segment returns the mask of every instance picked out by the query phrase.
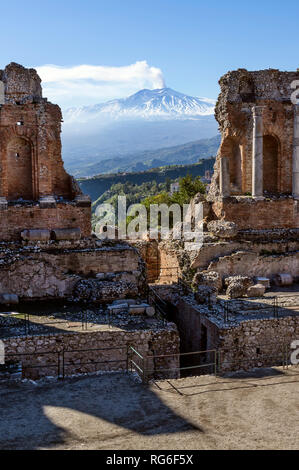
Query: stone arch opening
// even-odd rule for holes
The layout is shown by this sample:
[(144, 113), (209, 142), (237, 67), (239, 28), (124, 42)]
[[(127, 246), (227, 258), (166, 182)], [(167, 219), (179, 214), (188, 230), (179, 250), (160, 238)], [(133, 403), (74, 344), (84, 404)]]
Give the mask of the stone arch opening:
[(279, 147), (279, 143), (277, 138), (271, 135), (264, 135), (263, 138), (263, 190), (269, 193), (274, 193), (278, 192), (278, 161)]
[(223, 155), (228, 157), (229, 161), (229, 166), (230, 186), (231, 194), (242, 194), (242, 147), (239, 142), (235, 138), (227, 137), (224, 142), (222, 146), (221, 152)]
[(7, 196), (8, 200), (16, 200), (20, 198), (27, 200), (32, 200), (33, 198), (32, 164), (32, 149), (29, 141), (20, 137), (14, 137), (9, 143), (7, 149), (7, 186), (8, 192)]

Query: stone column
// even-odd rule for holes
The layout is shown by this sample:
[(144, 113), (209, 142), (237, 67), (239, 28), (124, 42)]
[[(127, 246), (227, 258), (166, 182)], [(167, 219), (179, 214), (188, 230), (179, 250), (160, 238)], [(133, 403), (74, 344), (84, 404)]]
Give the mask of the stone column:
[(294, 125), (293, 148), (293, 156), (292, 177), (292, 194), (295, 199), (299, 199), (299, 104), (295, 104), (297, 105), (294, 105)]
[(230, 184), (229, 163), (229, 158), (225, 156), (224, 156), (220, 158), (220, 196), (224, 198), (225, 197), (229, 197), (230, 195)]
[(253, 114), (253, 141), (252, 164), (252, 196), (256, 199), (263, 199), (263, 119), (262, 114), (263, 110), (263, 106), (256, 106), (252, 108)]

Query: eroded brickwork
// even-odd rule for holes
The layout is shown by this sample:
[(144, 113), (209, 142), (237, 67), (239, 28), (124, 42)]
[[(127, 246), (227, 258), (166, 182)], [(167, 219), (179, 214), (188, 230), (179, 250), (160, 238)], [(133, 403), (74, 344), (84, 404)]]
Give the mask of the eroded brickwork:
[[(6, 240), (19, 238), (22, 228), (65, 228), (80, 227), (83, 235), (87, 237), (91, 233), (90, 218), (90, 202), (85, 198), (82, 207), (82, 193), (70, 175), (65, 171), (61, 155), (61, 141), (60, 137), (62, 116), (59, 106), (52, 104), (42, 97), (41, 80), (34, 69), (27, 69), (15, 63), (10, 63), (5, 69), (0, 71), (0, 81), (3, 94), (0, 106), (0, 221), (1, 227), (0, 238)], [(36, 201), (35, 207), (28, 208), (28, 201)], [(50, 207), (52, 211), (44, 213), (38, 209)], [(63, 203), (63, 201), (74, 201), (72, 208)]]
[(215, 111), (215, 115), (220, 127), (222, 138), (215, 165), (215, 171), (208, 198), (211, 202), (214, 217), (235, 222), (241, 229), (256, 228), (292, 228), (299, 227), (298, 205), (296, 187), (298, 176), (296, 168), (297, 155), (296, 146), (296, 118), (299, 108), (291, 102), (292, 82), (299, 79), (299, 72), (283, 72), (271, 69), (252, 72), (242, 69), (223, 75), (219, 82), (221, 89)]

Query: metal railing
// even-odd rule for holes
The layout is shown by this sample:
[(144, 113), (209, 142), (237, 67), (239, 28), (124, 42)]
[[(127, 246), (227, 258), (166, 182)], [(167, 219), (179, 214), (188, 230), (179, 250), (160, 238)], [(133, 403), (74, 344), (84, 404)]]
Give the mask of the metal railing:
[[(250, 299), (244, 298), (242, 297), (234, 299), (226, 300), (225, 299), (221, 301), (223, 308), (223, 316), (225, 322), (229, 322), (229, 320), (234, 318), (238, 313), (242, 314), (246, 314), (248, 312), (252, 313), (255, 312), (259, 312), (263, 314), (267, 312), (275, 318), (279, 318), (279, 304), (277, 296), (268, 296), (263, 298), (264, 301), (269, 299), (272, 300), (271, 304), (263, 303), (261, 301), (257, 302), (250, 301)], [(234, 302), (243, 303), (245, 309), (240, 312), (239, 313), (240, 307), (235, 309)]]
[[(94, 372), (101, 370), (99, 366), (104, 366), (105, 370), (112, 370), (106, 367), (114, 364), (119, 365), (124, 363), (124, 367), (118, 369), (128, 371), (129, 366), (128, 361), (129, 356), (128, 351), (129, 345), (119, 346), (103, 348), (75, 349), (65, 349), (49, 351), (38, 351), (30, 353), (9, 353), (5, 355), (5, 364), (0, 366), (0, 371), (4, 372), (14, 364), (21, 365), (21, 376), (29, 378), (38, 376), (38, 378), (45, 376), (50, 376), (62, 379), (70, 375), (80, 374), (84, 368), (95, 369), (86, 372)], [(122, 356), (114, 359), (103, 359), (99, 360), (99, 356), (104, 353), (109, 353), (112, 351), (122, 351)], [(41, 371), (46, 370), (45, 374), (35, 374), (31, 372), (35, 370)], [(74, 355), (79, 352), (79, 358), (68, 358), (68, 354)], [(88, 352), (92, 357), (88, 358)]]
[[(8, 330), (12, 330), (16, 328), (23, 330), (23, 335), (26, 336), (32, 335), (36, 330), (44, 327), (49, 328), (54, 327), (58, 327), (63, 324), (72, 324), (73, 327), (76, 327), (84, 331), (100, 323), (93, 320), (89, 320), (87, 311), (81, 310), (83, 311), (77, 312), (73, 315), (59, 314), (55, 320), (47, 320), (50, 315), (44, 315), (45, 321), (42, 319), (43, 315), (16, 312), (12, 313), (0, 312), (0, 338), (1, 336), (1, 328)], [(112, 325), (112, 318), (110, 310), (108, 308), (103, 317), (105, 317), (105, 322), (110, 328)]]
[[(0, 365), (0, 371), (5, 372), (5, 366), (8, 371), (14, 365), (19, 366), (23, 378), (39, 378), (50, 376), (62, 379), (68, 376), (101, 371), (119, 371), (134, 372), (138, 374), (141, 380), (145, 384), (152, 380), (160, 380), (190, 375), (208, 375), (220, 376), (230, 371), (245, 370), (256, 368), (279, 366), (286, 368), (291, 364), (291, 354), (293, 350), (287, 340), (277, 343), (250, 344), (243, 348), (214, 348), (206, 350), (180, 353), (158, 354), (143, 354), (132, 345), (128, 344), (122, 346), (81, 349), (65, 349), (49, 351), (38, 351), (31, 353), (9, 353), (5, 355), (6, 366)], [(118, 357), (114, 357), (117, 351)]]
[[(264, 343), (261, 345), (255, 345), (250, 347), (255, 348), (256, 353), (250, 357), (249, 348), (245, 349), (245, 353), (248, 357), (242, 357), (242, 349), (232, 349), (216, 348), (203, 351), (198, 351), (182, 353), (143, 355), (130, 345), (128, 352), (128, 362), (130, 370), (137, 372), (142, 382), (146, 384), (151, 380), (170, 378), (180, 378), (182, 371), (184, 375), (191, 375), (184, 372), (197, 372), (193, 375), (208, 375), (220, 376), (228, 372), (247, 369), (281, 366), (286, 369), (292, 363), (290, 358), (292, 351), (288, 343)], [(176, 362), (176, 366), (167, 367), (167, 360), (172, 358)], [(189, 359), (189, 365), (181, 365), (184, 359)], [(231, 360), (227, 359), (227, 353), (235, 355)], [(273, 349), (269, 352), (265, 352), (269, 346)], [(162, 366), (156, 363), (162, 362)]]

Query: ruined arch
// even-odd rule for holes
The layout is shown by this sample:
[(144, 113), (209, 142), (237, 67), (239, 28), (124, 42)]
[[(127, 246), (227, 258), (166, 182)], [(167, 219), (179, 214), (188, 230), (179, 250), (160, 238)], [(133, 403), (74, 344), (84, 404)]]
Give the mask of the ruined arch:
[(229, 166), (230, 186), (231, 194), (242, 194), (242, 147), (240, 143), (237, 139), (231, 137), (227, 137), (224, 141), (222, 145), (221, 150), (222, 155), (228, 157), (229, 161)]
[(33, 198), (32, 160), (32, 147), (30, 141), (22, 137), (16, 136), (9, 141), (7, 148), (7, 160), (6, 164), (7, 172), (7, 196), (8, 200), (15, 200), (22, 198), (25, 200), (32, 200)]
[(265, 192), (271, 193), (275, 193), (279, 191), (278, 182), (278, 171), (279, 149), (279, 140), (275, 136), (271, 135), (264, 135), (263, 138), (263, 188)]

